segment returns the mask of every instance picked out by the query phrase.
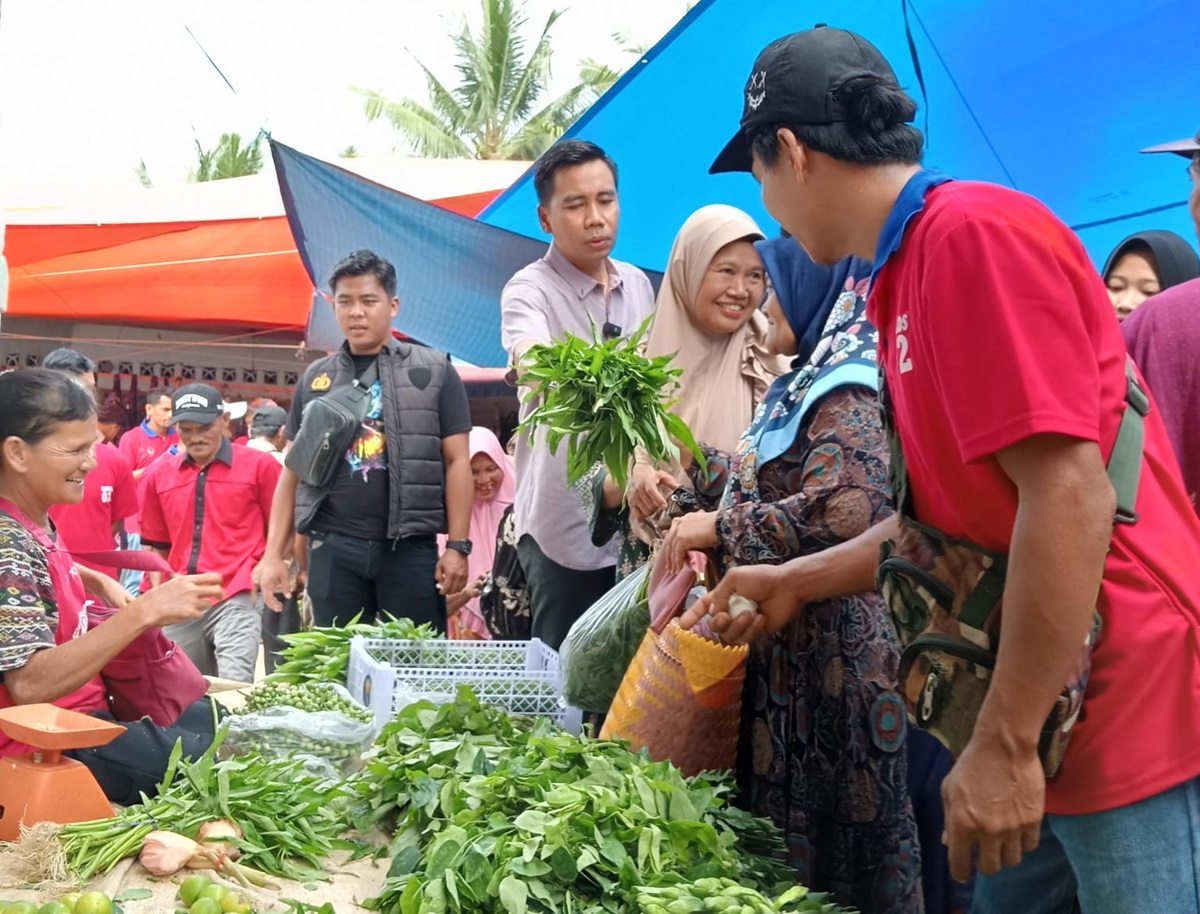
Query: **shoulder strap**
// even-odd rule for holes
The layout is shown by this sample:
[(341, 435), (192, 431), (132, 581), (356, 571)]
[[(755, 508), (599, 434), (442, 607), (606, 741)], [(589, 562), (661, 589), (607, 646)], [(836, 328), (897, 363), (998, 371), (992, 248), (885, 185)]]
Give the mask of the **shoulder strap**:
[(368, 389), (379, 379), (379, 367), (378, 358), (376, 358), (362, 375), (356, 379), (356, 383), (363, 388)]
[(160, 555), (144, 550), (113, 550), (109, 551), (69, 552), (72, 559), (110, 567), (147, 572), (157, 572), (174, 576), (174, 571)]
[(1116, 522), (1130, 524), (1137, 522), (1136, 500), (1139, 487), (1144, 448), (1144, 419), (1150, 409), (1150, 401), (1138, 378), (1132, 359), (1127, 359), (1126, 366), (1127, 389), (1126, 406), (1108, 464), (1108, 475), (1116, 495)]

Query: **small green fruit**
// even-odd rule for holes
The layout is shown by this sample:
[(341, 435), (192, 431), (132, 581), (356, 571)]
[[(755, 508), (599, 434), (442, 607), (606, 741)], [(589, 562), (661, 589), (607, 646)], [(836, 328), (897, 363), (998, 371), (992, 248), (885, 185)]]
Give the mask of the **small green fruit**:
[(189, 914), (222, 914), (221, 906), (218, 901), (207, 897), (201, 897), (192, 904), (189, 909)]
[(231, 892), (228, 888), (222, 885), (211, 883), (203, 888), (199, 894), (198, 899), (209, 899), (215, 901), (219, 908), (221, 901)]
[(184, 906), (188, 907), (200, 897), (202, 891), (213, 884), (207, 875), (191, 875), (183, 881), (178, 892), (179, 898)]

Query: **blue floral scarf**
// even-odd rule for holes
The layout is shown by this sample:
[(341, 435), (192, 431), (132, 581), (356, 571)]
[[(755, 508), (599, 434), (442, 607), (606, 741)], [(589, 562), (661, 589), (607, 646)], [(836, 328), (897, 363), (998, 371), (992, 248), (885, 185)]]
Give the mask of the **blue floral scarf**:
[(756, 243), (781, 306), (799, 342), (792, 372), (776, 380), (759, 406), (753, 422), (742, 437), (732, 459), (729, 480), (722, 501), (722, 509), (749, 501), (760, 501), (757, 470), (786, 453), (793, 446), (810, 411), (823, 396), (840, 387), (858, 385), (878, 391), (878, 331), (865, 319), (866, 295), (872, 269), (868, 262), (851, 257), (831, 267), (815, 264), (794, 239), (785, 237)]

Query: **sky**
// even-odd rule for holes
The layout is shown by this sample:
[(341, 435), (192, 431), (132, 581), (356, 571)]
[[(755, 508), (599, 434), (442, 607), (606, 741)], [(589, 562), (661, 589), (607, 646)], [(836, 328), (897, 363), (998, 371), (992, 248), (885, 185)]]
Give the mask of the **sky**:
[[(253, 137), (261, 127), (300, 151), (330, 159), (351, 144), (363, 155), (386, 155), (396, 150), (396, 135), (386, 123), (367, 124), (355, 86), (380, 90), (390, 97), (427, 99), (418, 59), (449, 85), (455, 80), (452, 37), (464, 19), (478, 24), (480, 0), (107, 0), (0, 0), (0, 202), (8, 205), (56, 203), (140, 190), (134, 168), (143, 160), (155, 186), (184, 182), (196, 156), (195, 142), (211, 148), (224, 131)], [(571, 86), (578, 62), (587, 56), (621, 69), (635, 60), (610, 37), (615, 32), (627, 34), (635, 44), (652, 45), (686, 13), (685, 0), (524, 0), (530, 48), (553, 9), (564, 11), (553, 30), (555, 95)], [(233, 88), (227, 85), (203, 52), (211, 57)]]

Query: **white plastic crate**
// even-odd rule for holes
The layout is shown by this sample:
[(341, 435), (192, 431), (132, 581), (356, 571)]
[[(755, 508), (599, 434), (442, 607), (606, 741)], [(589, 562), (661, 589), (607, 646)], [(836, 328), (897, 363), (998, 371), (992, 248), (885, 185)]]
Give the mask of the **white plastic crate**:
[(570, 732), (579, 732), (582, 713), (567, 706), (563, 697), (558, 654), (538, 639), (525, 641), (393, 640), (352, 637), (347, 687), (353, 697), (372, 709), (381, 725), (393, 719), (410, 701), (425, 700), (440, 704), (453, 701), (460, 686), (469, 686), (484, 704), (500, 707), (515, 715), (546, 717)]

